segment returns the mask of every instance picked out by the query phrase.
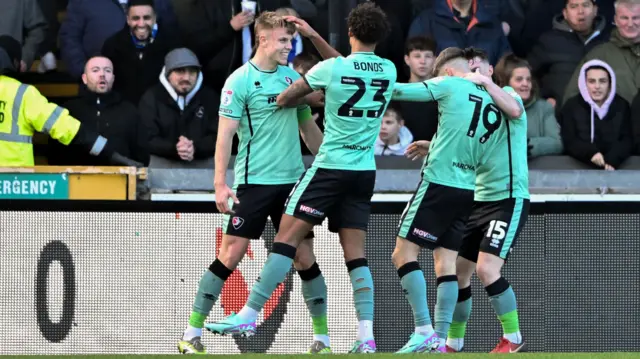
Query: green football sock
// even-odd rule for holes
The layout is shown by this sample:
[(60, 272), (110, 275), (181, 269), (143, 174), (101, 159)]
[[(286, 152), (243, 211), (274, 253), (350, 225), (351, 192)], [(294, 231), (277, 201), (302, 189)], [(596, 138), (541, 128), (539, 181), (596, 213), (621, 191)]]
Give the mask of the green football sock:
[(437, 280), (437, 298), (434, 315), (435, 325), (435, 333), (442, 339), (446, 339), (452, 320), (457, 301), (458, 289), (457, 277), (453, 275), (438, 277)]
[(512, 288), (506, 280), (502, 277), (486, 288), (488, 294), (490, 295), (489, 300), (501, 323), (505, 334), (519, 333), (519, 322), (517, 310), (517, 304), (515, 294)]
[(328, 334), (327, 319), (327, 289), (324, 277), (320, 273), (320, 275), (310, 280), (302, 280), (302, 290), (304, 299), (313, 322), (313, 333), (325, 335)]
[[(255, 311), (260, 312), (265, 304), (279, 284), (283, 282), (291, 268), (295, 254), (295, 248), (282, 243), (274, 243), (274, 249), (268, 257), (266, 262), (260, 274), (258, 279), (252, 288), (247, 302), (247, 306)], [(293, 249), (291, 254), (291, 250), (287, 249), (288, 255), (279, 254), (276, 250), (277, 245), (283, 245)]]
[(471, 313), (472, 306), (471, 287), (467, 287), (459, 290), (458, 294), (458, 298), (453, 315), (452, 322), (448, 332), (448, 338), (455, 339), (461, 339), (465, 337), (467, 323), (469, 320)]
[(401, 285), (406, 298), (410, 304), (414, 317), (415, 326), (418, 327), (424, 326), (432, 324), (427, 301), (426, 282), (423, 272), (420, 269), (418, 262), (410, 262), (398, 269), (398, 274), (401, 278)]
[(221, 292), (226, 280), (214, 274), (211, 270), (205, 271), (200, 280), (198, 289), (192, 308), (192, 312), (189, 319), (189, 325), (196, 328), (203, 328), (205, 321)]

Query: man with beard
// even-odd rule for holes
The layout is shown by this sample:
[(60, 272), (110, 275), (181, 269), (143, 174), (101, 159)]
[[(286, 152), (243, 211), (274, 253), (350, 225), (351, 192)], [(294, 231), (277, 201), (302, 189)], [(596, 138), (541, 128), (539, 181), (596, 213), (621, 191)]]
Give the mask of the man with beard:
[[(71, 115), (75, 117), (84, 125), (103, 136), (110, 139), (115, 150), (125, 156), (143, 163), (147, 162), (143, 147), (145, 140), (140, 138), (143, 132), (140, 128), (140, 122), (136, 106), (126, 101), (116, 92), (112, 90), (115, 78), (112, 63), (108, 58), (97, 56), (88, 60), (82, 79), (88, 90), (80, 98), (67, 102), (66, 107)], [(105, 159), (93, 156), (83, 152), (75, 146), (66, 146), (53, 142), (48, 153), (49, 164), (57, 165), (105, 166), (110, 164)]]
[(160, 82), (148, 90), (143, 96), (140, 102), (139, 111), (147, 134), (149, 154), (177, 161), (191, 162), (195, 159), (211, 159), (214, 155), (218, 121), (217, 112), (219, 104), (219, 95), (212, 90), (202, 85), (203, 77), (200, 64), (194, 53), (185, 48), (178, 48), (166, 55), (164, 67), (160, 74)]
[(170, 51), (178, 46), (178, 39), (173, 35), (171, 30), (158, 25), (153, 0), (130, 0), (127, 6), (127, 26), (106, 40), (101, 53), (112, 61), (117, 79), (114, 84), (114, 89), (121, 94), (127, 100), (137, 105), (145, 91), (156, 83), (158, 75), (162, 69), (165, 55)]

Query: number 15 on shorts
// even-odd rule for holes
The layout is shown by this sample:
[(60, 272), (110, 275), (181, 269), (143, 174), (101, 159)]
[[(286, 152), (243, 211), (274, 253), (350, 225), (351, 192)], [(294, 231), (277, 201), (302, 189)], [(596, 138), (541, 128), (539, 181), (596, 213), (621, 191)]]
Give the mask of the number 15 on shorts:
[(490, 246), (496, 248), (500, 248), (500, 242), (505, 239), (506, 235), (506, 230), (508, 225), (506, 222), (498, 220), (493, 220), (489, 223), (489, 227), (486, 234), (486, 238), (490, 238), (491, 240)]

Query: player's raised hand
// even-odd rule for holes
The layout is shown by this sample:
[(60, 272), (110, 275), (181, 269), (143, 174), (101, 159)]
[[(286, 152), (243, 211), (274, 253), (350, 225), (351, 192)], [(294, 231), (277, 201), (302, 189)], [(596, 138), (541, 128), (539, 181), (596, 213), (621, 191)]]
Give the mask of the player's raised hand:
[(232, 198), (235, 204), (239, 204), (239, 201), (234, 192), (225, 184), (221, 184), (219, 185), (215, 185), (215, 192), (216, 206), (219, 212), (225, 214), (231, 214), (235, 213), (229, 205), (229, 198)]
[(474, 72), (468, 73), (463, 77), (466, 79), (472, 82), (477, 85), (483, 85), (489, 82), (490, 80), (488, 77), (480, 73), (478, 69)]
[(423, 158), (427, 155), (429, 151), (430, 141), (420, 140), (421, 141), (416, 141), (410, 144), (405, 151), (405, 156), (413, 161)]
[(317, 36), (317, 32), (305, 21), (301, 19), (294, 16), (283, 16), (284, 20), (288, 22), (293, 23), (296, 27), (297, 31), (303, 36), (308, 38), (310, 37)]

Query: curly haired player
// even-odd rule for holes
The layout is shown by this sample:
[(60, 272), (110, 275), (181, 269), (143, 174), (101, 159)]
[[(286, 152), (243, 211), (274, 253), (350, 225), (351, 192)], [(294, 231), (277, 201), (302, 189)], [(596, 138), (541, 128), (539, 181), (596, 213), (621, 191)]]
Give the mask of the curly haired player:
[(381, 119), (389, 102), (396, 79), (396, 69), (393, 63), (374, 55), (375, 46), (388, 34), (390, 27), (384, 12), (372, 3), (363, 3), (352, 10), (347, 20), (352, 51), (350, 56), (332, 58), (319, 63), (278, 97), (277, 101), (282, 107), (294, 104), (302, 97), (316, 90), (325, 90), (325, 130), (324, 139), (314, 163), (305, 173), (289, 196), (278, 234), (275, 239), (273, 249), (266, 262), (244, 308), (238, 314), (226, 318), (221, 322), (205, 325), (208, 330), (222, 334), (254, 329), (256, 317), (279, 283), (283, 281), (292, 264), (298, 247), (311, 228), (329, 217), (329, 229), (339, 235), (351, 281), (359, 326), (357, 338), (351, 350), (352, 353), (373, 353), (376, 349), (373, 333), (373, 280), (365, 257), (364, 246), (375, 180), (376, 168), (374, 156), (374, 145), (381, 126)]

